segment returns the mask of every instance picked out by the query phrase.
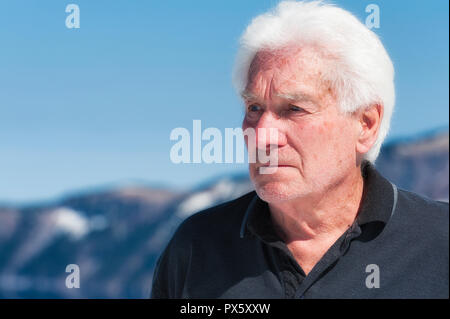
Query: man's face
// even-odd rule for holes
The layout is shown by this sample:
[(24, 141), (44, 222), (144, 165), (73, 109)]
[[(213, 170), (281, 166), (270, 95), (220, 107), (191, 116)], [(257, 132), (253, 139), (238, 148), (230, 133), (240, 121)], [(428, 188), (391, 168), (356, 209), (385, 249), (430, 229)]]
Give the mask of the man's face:
[(278, 168), (271, 174), (261, 174), (260, 167), (269, 165), (259, 162), (249, 164), (250, 176), (259, 196), (267, 202), (277, 202), (289, 200), (313, 194), (320, 194), (337, 185), (356, 165), (357, 156), (355, 147), (359, 131), (357, 118), (339, 112), (336, 98), (327, 85), (321, 79), (321, 75), (327, 64), (320, 59), (314, 49), (303, 48), (279, 51), (262, 51), (257, 54), (250, 68), (248, 84), (243, 95), (245, 102), (246, 112), (242, 129), (252, 128), (256, 130), (256, 139), (260, 149), (267, 148), (268, 152), (271, 144), (269, 139), (258, 133), (260, 128), (266, 129), (273, 128), (278, 132), (277, 152), (278, 158)]

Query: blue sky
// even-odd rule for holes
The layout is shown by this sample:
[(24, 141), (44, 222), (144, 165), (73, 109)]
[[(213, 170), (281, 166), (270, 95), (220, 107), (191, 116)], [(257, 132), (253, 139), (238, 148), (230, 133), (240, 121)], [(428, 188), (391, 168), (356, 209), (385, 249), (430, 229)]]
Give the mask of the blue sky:
[[(141, 181), (178, 188), (187, 188), (212, 177), (246, 170), (245, 164), (172, 164), (168, 154), (174, 143), (168, 138), (174, 127), (191, 128), (193, 119), (201, 119), (203, 127), (240, 127), (242, 114), (240, 102), (233, 90), (230, 75), (239, 36), (252, 17), (274, 6), (278, 2), (265, 0), (187, 1), (75, 0), (71, 1), (51, 0), (44, 1), (2, 0), (0, 7), (0, 201), (28, 201), (54, 198), (66, 192), (126, 181)], [(332, 2), (352, 12), (362, 20), (366, 17), (365, 7), (372, 2), (380, 6), (381, 26), (377, 31), (393, 60), (396, 70), (397, 103), (389, 139), (413, 135), (439, 127), (448, 126), (449, 107), (448, 80), (448, 1), (359, 1), (350, 0)], [(80, 6), (81, 29), (67, 29), (65, 8), (71, 2)]]

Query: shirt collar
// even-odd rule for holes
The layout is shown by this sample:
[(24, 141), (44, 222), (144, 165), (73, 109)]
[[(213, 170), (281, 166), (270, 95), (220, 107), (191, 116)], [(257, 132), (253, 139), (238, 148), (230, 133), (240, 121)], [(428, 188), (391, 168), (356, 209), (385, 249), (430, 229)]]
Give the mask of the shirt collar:
[[(361, 169), (364, 182), (364, 187), (362, 199), (356, 222), (360, 226), (374, 222), (381, 222), (384, 226), (389, 220), (394, 213), (397, 203), (397, 189), (395, 185), (390, 182), (378, 172), (372, 163), (365, 161), (362, 165)], [(270, 216), (270, 212), (267, 204), (254, 192), (255, 194), (246, 211), (241, 226), (240, 238), (244, 238), (250, 233), (266, 241), (278, 241), (279, 239), (274, 231)]]

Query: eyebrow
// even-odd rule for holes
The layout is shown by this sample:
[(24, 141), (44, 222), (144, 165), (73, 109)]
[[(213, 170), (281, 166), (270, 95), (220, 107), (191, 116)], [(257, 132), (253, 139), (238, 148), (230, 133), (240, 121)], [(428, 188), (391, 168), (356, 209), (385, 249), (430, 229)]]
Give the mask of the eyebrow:
[(288, 94), (282, 93), (278, 93), (276, 94), (277, 96), (294, 102), (309, 101), (315, 103), (316, 103), (316, 101), (313, 97), (308, 94), (303, 93), (299, 92), (301, 93)]
[[(299, 92), (299, 93), (290, 94), (284, 93), (276, 93), (276, 96), (295, 102), (305, 101), (309, 101), (315, 103), (316, 103), (316, 101), (313, 97), (308, 94)], [(250, 92), (246, 90), (244, 90), (241, 94), (241, 98), (248, 100), (260, 100), (257, 96)]]
[(252, 100), (258, 100), (257, 96), (246, 90), (244, 90), (241, 94), (241, 96), (243, 99)]

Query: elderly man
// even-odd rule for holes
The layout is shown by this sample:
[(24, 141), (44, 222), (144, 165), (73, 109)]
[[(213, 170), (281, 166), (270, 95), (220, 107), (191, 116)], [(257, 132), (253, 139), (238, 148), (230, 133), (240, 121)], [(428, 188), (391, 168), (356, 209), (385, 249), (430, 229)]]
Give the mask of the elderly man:
[[(234, 74), (235, 84), (245, 103), (243, 129), (255, 128), (258, 152), (276, 152), (278, 165), (258, 161), (249, 164), (250, 176), (256, 190), (235, 200), (193, 215), (181, 225), (158, 261), (152, 288), (153, 298), (448, 298), (448, 204), (431, 200), (400, 189), (380, 175), (373, 165), (388, 130), (394, 103), (394, 72), (391, 60), (377, 36), (346, 11), (320, 2), (281, 2), (274, 11), (255, 18), (242, 37)], [(270, 128), (277, 130), (277, 138), (275, 142), (260, 132)], [(261, 174), (262, 167), (275, 169), (269, 174)]]

